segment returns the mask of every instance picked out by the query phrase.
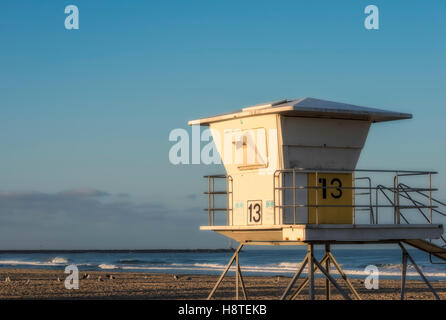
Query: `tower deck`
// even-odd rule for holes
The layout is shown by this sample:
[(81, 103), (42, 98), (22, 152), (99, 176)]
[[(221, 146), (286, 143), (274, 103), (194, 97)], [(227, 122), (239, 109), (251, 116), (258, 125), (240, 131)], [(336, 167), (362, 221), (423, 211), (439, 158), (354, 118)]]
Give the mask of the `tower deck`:
[(317, 224), (302, 224), (288, 225), (252, 226), (201, 226), (199, 230), (206, 230), (213, 231), (240, 242), (257, 242), (260, 244), (290, 245), (303, 244), (307, 242), (358, 243), (391, 242), (395, 242), (413, 239), (439, 239), (443, 232), (443, 226), (440, 224)]

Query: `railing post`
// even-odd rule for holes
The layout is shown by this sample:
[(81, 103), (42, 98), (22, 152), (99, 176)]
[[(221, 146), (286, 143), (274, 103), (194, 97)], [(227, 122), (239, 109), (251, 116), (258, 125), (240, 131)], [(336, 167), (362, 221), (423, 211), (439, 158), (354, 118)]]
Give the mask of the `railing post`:
[[(330, 286), (330, 282), (328, 278), (327, 277), (325, 282), (326, 292), (326, 300), (330, 300), (331, 294)], [(325, 267), (328, 274), (330, 274), (330, 259), (327, 259), (326, 262)], [(327, 256), (330, 252), (330, 245), (329, 243), (325, 243), (325, 253)]]
[(318, 171), (316, 171), (315, 174), (315, 187), (316, 192), (315, 196), (316, 212), (315, 210), (316, 216), (316, 224), (319, 224), (318, 209)]
[[(215, 209), (215, 177), (212, 177), (212, 208)], [(212, 210), (212, 225), (215, 225), (215, 210)]]
[(379, 214), (379, 203), (378, 199), (379, 195), (378, 185), (376, 188), (375, 203), (376, 208), (375, 206), (376, 217), (375, 220), (376, 218), (376, 224), (380, 223), (379, 222), (378, 218)]
[(227, 211), (226, 209), (227, 219), (227, 225), (230, 225), (229, 220), (230, 220), (229, 217), (230, 208), (229, 205), (229, 176), (227, 176), (226, 179), (226, 205)]
[(275, 201), (276, 195), (276, 172), (274, 172), (273, 175), (273, 223), (275, 226), (276, 222), (276, 205)]
[(370, 223), (373, 224), (374, 222), (373, 212), (372, 195), (372, 185), (371, 178), (368, 178), (369, 188), (369, 195), (370, 211)]
[(429, 181), (429, 204), (430, 220), (430, 224), (434, 223), (433, 222), (432, 198), (432, 175), (430, 172), (428, 177)]
[(235, 260), (236, 267), (235, 265), (235, 271), (236, 289), (236, 295), (235, 300), (239, 300), (239, 266), (239, 255), (237, 252)]
[(399, 205), (399, 195), (398, 176), (398, 172), (395, 173), (394, 182), (394, 223), (396, 224), (400, 224)]
[(230, 177), (231, 193), (231, 198), (230, 202), (231, 208), (231, 225), (233, 225), (234, 211), (234, 193), (233, 180), (232, 176), (228, 176)]
[[(286, 209), (283, 207), (285, 203), (285, 200), (284, 189), (279, 189), (278, 199), (279, 205), (277, 206), (279, 214), (278, 217), (278, 221), (279, 225), (283, 224), (283, 222), (285, 211)], [(279, 176), (278, 184), (279, 188), (283, 188), (285, 184), (285, 176), (284, 172), (281, 172)]]
[(296, 189), (295, 182), (295, 169), (293, 169), (293, 186), (292, 190), (293, 194), (293, 221), (295, 225), (296, 223), (296, 192), (295, 187)]
[(309, 244), (308, 245), (308, 251), (309, 261), (308, 270), (309, 288), (309, 298), (310, 300), (314, 300), (314, 248), (312, 243), (311, 243)]
[(356, 218), (356, 188), (355, 181), (354, 172), (352, 172), (352, 179), (351, 183), (352, 187), (351, 193), (352, 192), (353, 210), (353, 215), (352, 220), (353, 224), (355, 224)]
[(209, 175), (208, 178), (208, 211), (209, 219), (209, 223), (210, 227), (212, 225), (211, 220), (211, 186), (210, 179), (211, 179)]

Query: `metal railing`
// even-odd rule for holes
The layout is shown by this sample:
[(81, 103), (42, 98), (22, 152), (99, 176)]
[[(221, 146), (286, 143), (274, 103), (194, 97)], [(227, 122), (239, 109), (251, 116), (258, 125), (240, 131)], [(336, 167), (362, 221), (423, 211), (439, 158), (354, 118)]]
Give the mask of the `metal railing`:
[(368, 183), (368, 190), (361, 190), (361, 192), (356, 192), (354, 193), (355, 199), (357, 196), (368, 195), (369, 197), (369, 207), (367, 208), (357, 208), (354, 210), (359, 211), (369, 211), (370, 219), (370, 224), (374, 224), (374, 211), (372, 203), (372, 185), (371, 178), (369, 177), (359, 177), (354, 179), (356, 180), (354, 181), (366, 180)]
[[(287, 224), (296, 224), (296, 213), (299, 208), (314, 208), (315, 214), (315, 223), (319, 225), (319, 212), (320, 208), (352, 208), (352, 220), (354, 224), (357, 221), (356, 216), (357, 212), (364, 211), (369, 213), (369, 224), (378, 224), (380, 209), (393, 210), (393, 223), (397, 224), (401, 224), (401, 218), (407, 223), (409, 222), (400, 210), (414, 210), (429, 209), (430, 215), (429, 223), (432, 223), (432, 214), (439, 207), (432, 202), (439, 203), (431, 197), (433, 192), (438, 190), (432, 187), (432, 176), (438, 172), (426, 171), (384, 170), (340, 170), (302, 169), (298, 169), (293, 169), (277, 170), (274, 174), (274, 221), (280, 224), (284, 224), (283, 218), (286, 211), (292, 210), (293, 221)], [(352, 174), (352, 180), (351, 187), (339, 186), (324, 186), (307, 183), (303, 184), (297, 184), (296, 179), (298, 175), (306, 174), (304, 175), (312, 174), (315, 182), (319, 183), (318, 176), (325, 174), (337, 174)], [(352, 192), (352, 204), (318, 204), (319, 192), (326, 192), (331, 189), (341, 190), (348, 190)], [(424, 177), (428, 179), (426, 187), (417, 188), (413, 188), (406, 186), (402, 191), (400, 180), (404, 177), (416, 177)], [(423, 193), (428, 200), (428, 204), (417, 202), (412, 202), (408, 204), (401, 203), (401, 198), (407, 198), (407, 194), (414, 193), (414, 192)], [(380, 184), (373, 186), (370, 175), (385, 175), (385, 179), (391, 179), (391, 186), (387, 186)], [(305, 201), (299, 202), (297, 200), (296, 192), (306, 190), (307, 194), (310, 190), (314, 190), (315, 195), (313, 203), (309, 201), (309, 196), (305, 197)], [(356, 186), (354, 181), (360, 181), (364, 180), (368, 182), (368, 186)], [(291, 192), (292, 203), (287, 202), (285, 192)], [(362, 196), (367, 196), (367, 200), (357, 201)], [(373, 192), (375, 195), (375, 201), (373, 201)], [(385, 195), (380, 199), (379, 195)], [(390, 197), (386, 191), (391, 193)], [(289, 176), (288, 180), (285, 175)]]
[[(208, 195), (208, 208), (203, 209), (208, 212), (209, 218), (209, 225), (211, 226), (215, 225), (215, 211), (223, 211), (227, 213), (226, 218), (226, 225), (230, 225), (232, 223), (233, 205), (233, 180), (231, 176), (225, 175), (208, 175), (204, 176), (208, 181), (208, 191), (203, 193)], [(226, 179), (226, 190), (215, 190), (216, 179)], [(216, 195), (226, 196), (226, 207), (216, 207)]]
[[(296, 213), (302, 207), (308, 220), (311, 207), (315, 215), (315, 223), (319, 225), (319, 208), (351, 208), (352, 212), (351, 223), (356, 224), (360, 213), (369, 213), (366, 220), (361, 214), (360, 218), (370, 224), (389, 223), (390, 219), (395, 224), (421, 223), (413, 220), (417, 219), (432, 225), (437, 216), (446, 217), (446, 202), (440, 201), (433, 197), (433, 192), (439, 190), (432, 187), (432, 176), (438, 172), (426, 171), (382, 170), (341, 170), (288, 169), (276, 171), (273, 176), (273, 195), (274, 225), (302, 223), (297, 220)], [(226, 225), (233, 225), (233, 178), (228, 175), (207, 175), (208, 189), (204, 194), (208, 195), (208, 208), (203, 209), (208, 212), (210, 226), (215, 226), (215, 211), (226, 212)], [(347, 204), (323, 203), (318, 203), (319, 193), (328, 194), (329, 190), (351, 191), (351, 203)], [(319, 185), (319, 178), (326, 174), (351, 174), (351, 186), (339, 186)], [(421, 186), (412, 187), (401, 180), (410, 178), (427, 179)], [(446, 249), (446, 236), (442, 234), (438, 240), (427, 240), (442, 250)], [(216, 196), (225, 196), (226, 207), (216, 207)], [(216, 190), (216, 180), (224, 180), (227, 190)], [(284, 214), (286, 210), (293, 212), (291, 221), (284, 221)], [(296, 192), (305, 191), (305, 197), (298, 197)], [(430, 263), (443, 264), (432, 260), (432, 251), (429, 255)], [(308, 194), (313, 189), (313, 203)], [(285, 201), (287, 191), (289, 196), (290, 203)], [(298, 177), (307, 183), (297, 183)], [(372, 180), (381, 182), (374, 185)], [(223, 182), (217, 185), (222, 188)], [(439, 207), (443, 207), (444, 211), (440, 211)], [(384, 179), (389, 183), (382, 183)], [(419, 214), (411, 214), (415, 211)], [(310, 180), (308, 175), (312, 175)], [(415, 181), (419, 185), (420, 181)]]
[[(439, 214), (446, 217), (446, 214), (437, 209), (439, 205), (446, 206), (446, 204), (433, 198), (433, 192), (439, 190), (432, 187), (432, 176), (438, 172), (426, 171), (384, 170), (342, 170), (286, 169), (276, 171), (273, 176), (273, 196), (274, 224), (295, 224), (299, 222), (296, 216), (297, 212), (300, 208), (306, 208), (307, 214), (311, 207), (315, 214), (315, 223), (320, 224), (319, 209), (324, 208), (352, 208), (352, 224), (358, 223), (358, 217), (363, 218), (362, 213), (368, 214), (367, 223), (376, 224), (391, 217), (394, 224), (411, 223), (405, 212), (409, 210), (416, 210), (424, 222), (433, 223), (433, 214)], [(203, 193), (208, 195), (208, 207), (204, 210), (208, 212), (210, 226), (215, 225), (215, 211), (226, 212), (226, 225), (233, 225), (233, 178), (228, 175), (204, 175), (208, 182), (208, 191)], [(351, 186), (335, 186), (315, 184), (308, 184), (307, 174), (313, 174), (313, 181), (318, 181), (319, 176), (326, 174), (352, 174)], [(324, 203), (318, 203), (319, 194), (331, 190), (349, 191), (352, 195), (352, 202), (348, 204)], [(428, 178), (424, 187), (410, 187), (400, 180), (411, 177)], [(216, 189), (216, 181), (225, 179), (226, 190)], [(384, 176), (382, 180), (387, 180), (388, 184), (379, 183), (375, 185), (371, 182), (379, 175)], [(225, 197), (226, 206), (217, 206), (216, 197)], [(292, 212), (292, 220), (284, 222), (283, 216), (285, 211)], [(295, 193), (306, 189), (307, 195), (303, 201)], [(306, 183), (297, 183), (297, 176), (304, 174)], [(308, 194), (309, 190), (314, 190), (313, 202), (309, 202)], [(290, 196), (290, 202), (284, 202), (286, 191)], [(414, 194), (424, 199), (424, 202), (413, 196)], [(287, 180), (285, 175), (289, 176)]]

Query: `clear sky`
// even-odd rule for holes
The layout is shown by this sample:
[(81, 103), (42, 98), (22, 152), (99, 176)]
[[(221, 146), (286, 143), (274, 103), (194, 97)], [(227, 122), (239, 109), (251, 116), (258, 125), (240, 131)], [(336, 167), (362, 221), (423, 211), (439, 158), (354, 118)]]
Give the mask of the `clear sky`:
[[(445, 103), (446, 97), (446, 1), (361, 0), (315, 1), (98, 1), (11, 1), (0, 2), (0, 249), (77, 248), (207, 248), (227, 246), (227, 240), (213, 233), (198, 231), (198, 225), (206, 223), (203, 174), (223, 172), (223, 167), (202, 165), (174, 166), (168, 162), (169, 132), (175, 128), (187, 128), (187, 120), (234, 110), (257, 103), (285, 98), (313, 97), (415, 114), (412, 120), (374, 125), (357, 166), (363, 168), (431, 169), (440, 171), (434, 182), (440, 189), (439, 198), (446, 199)], [(370, 4), (378, 5), (380, 12), (380, 30), (366, 30), (364, 8)], [(79, 8), (79, 30), (66, 30), (64, 8), (72, 3)]]

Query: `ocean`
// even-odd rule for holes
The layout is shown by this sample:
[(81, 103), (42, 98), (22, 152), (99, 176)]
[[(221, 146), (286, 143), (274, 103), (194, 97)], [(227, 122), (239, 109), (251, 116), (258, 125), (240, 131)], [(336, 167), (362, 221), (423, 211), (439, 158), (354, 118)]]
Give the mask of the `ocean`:
[[(192, 250), (188, 251), (184, 250), (124, 250), (120, 251), (114, 250), (88, 251), (77, 251), (0, 251), (0, 268), (24, 268), (63, 269), (68, 265), (74, 264), (81, 270), (103, 270), (117, 272), (136, 272), (159, 273), (192, 274), (218, 274), (222, 272), (232, 254), (229, 250)], [(369, 264), (377, 267), (380, 273), (380, 277), (398, 279), (401, 275), (401, 251), (397, 249), (353, 249), (335, 248), (331, 250), (335, 257), (349, 277), (356, 278), (364, 278), (369, 274), (365, 269)], [(240, 252), (240, 262), (242, 272), (247, 275), (267, 276), (276, 275), (291, 276), (296, 270), (306, 253), (304, 249), (247, 249)], [(431, 264), (428, 255), (418, 250), (408, 250), (427, 277), (433, 280), (446, 280), (446, 264)], [(419, 277), (415, 269), (409, 265), (408, 272), (408, 277)], [(321, 258), (323, 254), (323, 249), (316, 249), (316, 256)]]

